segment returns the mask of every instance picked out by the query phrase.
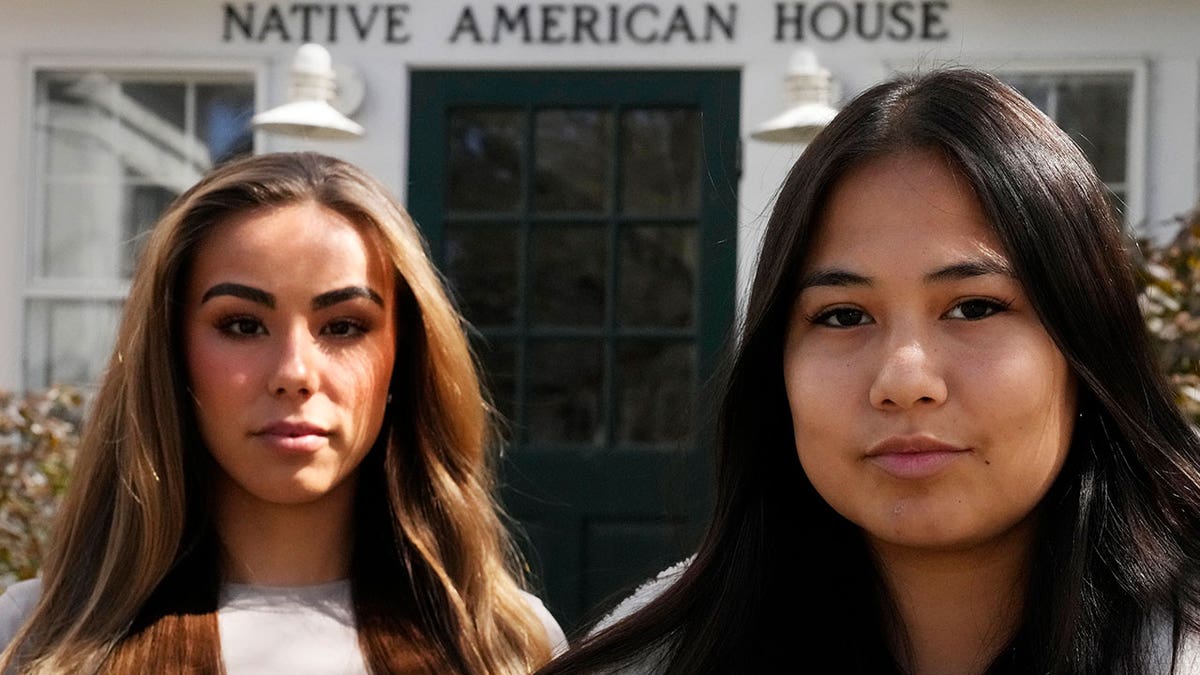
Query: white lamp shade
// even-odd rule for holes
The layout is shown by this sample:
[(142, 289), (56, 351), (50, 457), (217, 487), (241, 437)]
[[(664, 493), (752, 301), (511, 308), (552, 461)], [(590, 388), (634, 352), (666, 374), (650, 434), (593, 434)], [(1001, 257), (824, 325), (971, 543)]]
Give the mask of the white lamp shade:
[(768, 142), (783, 143), (808, 143), (837, 115), (837, 110), (828, 105), (817, 103), (809, 103), (793, 107), (762, 124), (751, 133), (751, 138)]
[(336, 110), (325, 100), (302, 100), (287, 103), (256, 115), (252, 118), (252, 125), (257, 129), (272, 132), (322, 139), (344, 139), (361, 137), (365, 131), (363, 127)]
[(831, 105), (837, 88), (829, 71), (818, 64), (815, 54), (811, 50), (799, 49), (792, 55), (786, 80), (785, 97), (788, 107), (785, 111), (757, 127), (750, 135), (757, 140), (779, 143), (809, 143), (839, 112)]
[[(299, 48), (294, 57), (290, 73), (289, 102), (255, 115), (250, 122), (255, 129), (316, 139), (340, 139), (355, 138), (364, 135), (364, 128), (333, 106), (337, 93), (337, 74), (327, 48), (315, 43), (306, 43)], [(361, 82), (353, 83), (358, 89), (354, 106), (361, 100)]]

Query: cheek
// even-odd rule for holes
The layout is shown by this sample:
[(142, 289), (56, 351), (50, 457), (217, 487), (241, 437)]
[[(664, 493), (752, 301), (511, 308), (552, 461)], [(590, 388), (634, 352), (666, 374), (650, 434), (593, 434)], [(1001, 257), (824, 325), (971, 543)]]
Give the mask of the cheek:
[(847, 422), (863, 414), (859, 402), (866, 401), (866, 389), (852, 362), (845, 359), (807, 353), (802, 350), (789, 350), (785, 363), (785, 384), (794, 432), (796, 451), (803, 469), (818, 490), (823, 492), (827, 476), (834, 477), (841, 471), (846, 456), (841, 451), (853, 442), (850, 434), (856, 425)]
[(254, 382), (255, 368), (261, 366), (262, 358), (256, 358), (246, 350), (231, 349), (220, 341), (203, 336), (188, 336), (185, 346), (189, 385), (194, 398), (201, 409), (212, 409), (240, 398)]
[(349, 408), (364, 442), (372, 442), (380, 427), (386, 410), (388, 393), (395, 360), (394, 343), (385, 336), (381, 336), (353, 353), (345, 355), (336, 368), (337, 387), (346, 397), (345, 405)]
[(1043, 492), (1055, 479), (1068, 453), (1076, 414), (1076, 383), (1062, 355), (1046, 336), (1041, 339), (1012, 340), (1009, 349), (997, 352), (994, 359), (980, 361), (976, 372), (963, 371), (975, 385), (960, 385), (972, 394), (966, 413), (985, 424), (979, 431), (992, 436), (994, 450), (988, 459), (1015, 481), (1017, 490), (1022, 484), (1035, 493)]
[(835, 356), (808, 353), (800, 348), (787, 352), (784, 365), (784, 376), (788, 402), (797, 436), (816, 434), (836, 433), (837, 428), (848, 428), (844, 423), (857, 408), (859, 403), (867, 401), (868, 384), (864, 384), (860, 369), (856, 369), (853, 361)]
[(963, 357), (962, 364), (976, 364), (960, 370), (959, 391), (970, 392), (977, 416), (998, 418), (1015, 431), (1033, 434), (1044, 432), (1059, 433), (1064, 423), (1070, 423), (1075, 407), (1075, 382), (1061, 353), (1046, 339), (1012, 340), (1004, 350), (993, 350), (990, 355), (982, 355), (978, 358)]

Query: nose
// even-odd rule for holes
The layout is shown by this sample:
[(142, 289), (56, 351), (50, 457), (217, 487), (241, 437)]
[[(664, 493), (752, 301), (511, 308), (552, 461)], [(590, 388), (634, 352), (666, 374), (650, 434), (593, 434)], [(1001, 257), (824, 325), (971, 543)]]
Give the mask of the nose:
[(947, 386), (928, 341), (916, 336), (909, 335), (900, 339), (889, 340), (884, 352), (882, 361), (872, 383), (869, 394), (872, 406), (882, 410), (908, 410), (920, 406), (936, 406), (945, 402), (947, 395)]
[(297, 327), (285, 334), (280, 343), (277, 361), (268, 381), (268, 388), (274, 396), (295, 396), (307, 398), (313, 395), (318, 387), (318, 372), (317, 361), (320, 357), (319, 349), (306, 327)]

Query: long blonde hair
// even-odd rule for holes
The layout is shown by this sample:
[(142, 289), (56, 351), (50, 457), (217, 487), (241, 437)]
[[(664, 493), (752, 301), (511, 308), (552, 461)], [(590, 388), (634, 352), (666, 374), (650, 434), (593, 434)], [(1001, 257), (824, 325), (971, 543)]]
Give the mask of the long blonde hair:
[(543, 627), (520, 593), (519, 559), (494, 496), (491, 409), (483, 392), (462, 320), (429, 260), (423, 239), (405, 211), (379, 182), (349, 163), (314, 153), (276, 153), (239, 160), (215, 169), (170, 206), (153, 230), (132, 283), (116, 345), (85, 428), (72, 479), (42, 573), (42, 598), (0, 663), (18, 664), (22, 672), (136, 671), (155, 664), (190, 665), (203, 671), (222, 671), (215, 614), (219, 580), (208, 513), (210, 459), (198, 439), (178, 330), (182, 292), (197, 245), (215, 224), (254, 210), (312, 201), (373, 232), (395, 270), (399, 335), (388, 418), (378, 440), (361, 467), (352, 585), (363, 658), (373, 672), (393, 672), (402, 666), (444, 672), (495, 673), (529, 672), (551, 655)]

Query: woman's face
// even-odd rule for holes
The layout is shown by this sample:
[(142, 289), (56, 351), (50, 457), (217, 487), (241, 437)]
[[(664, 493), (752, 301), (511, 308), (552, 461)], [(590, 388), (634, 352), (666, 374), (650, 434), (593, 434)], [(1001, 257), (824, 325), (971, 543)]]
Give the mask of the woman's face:
[(814, 487), (835, 510), (860, 527), (874, 544), (949, 550), (993, 543), (1011, 534), (1028, 535), (1030, 516), (1061, 469), (1068, 450), (1075, 412), (1075, 382), (1064, 358), (1043, 327), (975, 197), (970, 183), (938, 153), (911, 151), (872, 160), (845, 175), (833, 189), (821, 215), (789, 323), (784, 356), (785, 381), (799, 459)]
[(276, 504), (311, 503), (337, 490), (352, 491), (351, 476), (378, 436), (383, 422), (395, 352), (394, 288), (389, 267), (374, 240), (341, 215), (311, 202), (252, 213), (215, 226), (199, 245), (188, 282), (182, 321), (189, 380), (203, 441), (220, 468), (217, 490)]

